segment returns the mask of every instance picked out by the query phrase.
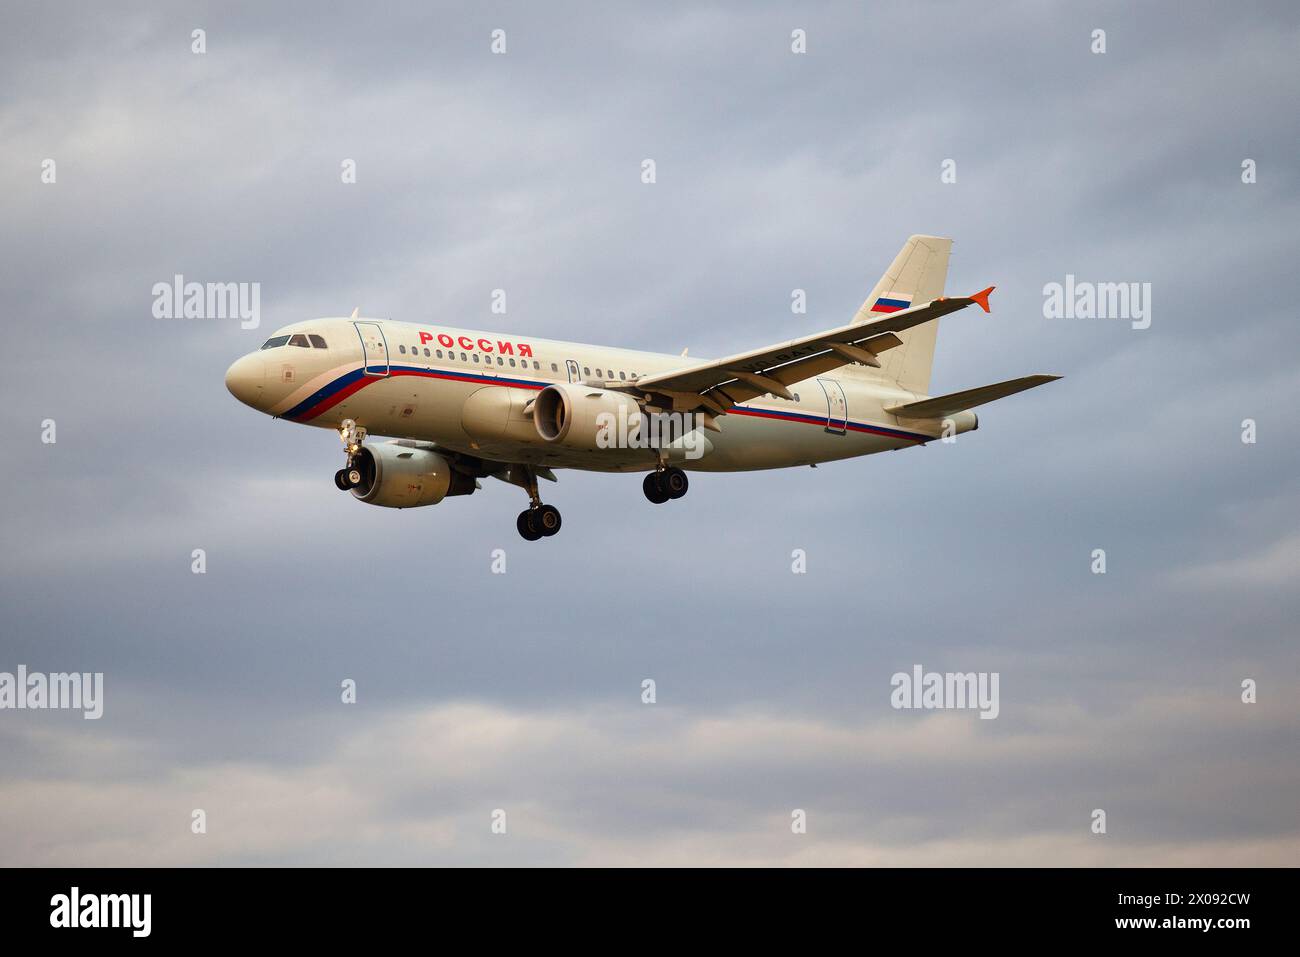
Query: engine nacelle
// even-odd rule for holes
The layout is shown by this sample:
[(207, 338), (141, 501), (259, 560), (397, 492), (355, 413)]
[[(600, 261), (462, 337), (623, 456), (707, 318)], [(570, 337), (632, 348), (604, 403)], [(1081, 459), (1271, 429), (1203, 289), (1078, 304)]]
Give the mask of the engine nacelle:
[(475, 441), (488, 444), (503, 442), (535, 443), (537, 436), (530, 411), (524, 412), (530, 402), (537, 394), (530, 390), (498, 386), (488, 386), (474, 392), (466, 398), (461, 407), (461, 425), (468, 436)]
[(642, 412), (635, 398), (626, 394), (574, 383), (548, 385), (537, 395), (532, 408), (534, 424), (539, 435), (545, 440), (571, 449), (592, 450), (612, 447), (618, 423), (638, 420)]
[(911, 423), (927, 431), (933, 430), (938, 431), (943, 438), (977, 430), (979, 426), (977, 413), (968, 409), (939, 418), (923, 419), (910, 419), (904, 416), (897, 416), (897, 420), (901, 423)]
[(449, 460), (432, 450), (394, 444), (364, 445), (354, 457), (354, 465), (361, 473), (361, 482), (351, 490), (354, 497), (365, 503), (389, 508), (406, 508), (436, 504), (449, 495), (470, 494), (476, 486), (473, 478), (454, 471)]

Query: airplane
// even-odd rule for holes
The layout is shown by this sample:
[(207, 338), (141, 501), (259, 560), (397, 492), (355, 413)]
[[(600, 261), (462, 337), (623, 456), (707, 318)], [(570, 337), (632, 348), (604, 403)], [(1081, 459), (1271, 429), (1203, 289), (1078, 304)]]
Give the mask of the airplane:
[[(530, 504), (515, 521), (520, 536), (532, 542), (559, 532), (561, 513), (540, 499), (538, 479), (556, 481), (555, 469), (644, 474), (643, 495), (660, 505), (687, 494), (689, 471), (728, 472), (805, 466), (920, 445), (979, 428), (975, 407), (1061, 378), (1042, 373), (935, 397), (928, 393), (939, 318), (976, 304), (987, 314), (992, 286), (965, 297), (944, 296), (952, 239), (914, 234), (849, 323), (714, 360), (455, 328), (359, 317), (318, 319), (287, 325), (229, 367), (224, 382), (237, 400), (276, 418), (337, 431), (345, 449), (346, 465), (335, 474), (335, 485), (366, 504), (396, 508), (427, 506), (481, 489), (480, 479), (494, 477), (526, 490)], [(373, 435), (396, 437), (382, 443), (367, 441)]]

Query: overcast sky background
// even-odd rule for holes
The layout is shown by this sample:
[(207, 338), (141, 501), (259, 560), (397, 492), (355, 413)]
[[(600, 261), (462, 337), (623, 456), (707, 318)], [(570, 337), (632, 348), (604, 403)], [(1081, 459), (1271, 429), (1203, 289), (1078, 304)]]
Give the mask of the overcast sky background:
[[(11, 481), (0, 560), (0, 671), (104, 671), (105, 715), (0, 711), (0, 864), (1295, 864), (1300, 858), (1300, 596), (1297, 263), (1300, 14), (1291, 3), (909, 4), (620, 5), (4, 4), (0, 19), (0, 278), (10, 351), (2, 415)], [(910, 233), (952, 235), (951, 294), (997, 285), (991, 317), (966, 311), (942, 320), (933, 385), (936, 394), (1045, 371), (1065, 380), (982, 409), (980, 431), (925, 448), (788, 472), (695, 476), (688, 498), (661, 508), (644, 502), (638, 478), (566, 474), (544, 492), (565, 514), (562, 535), (530, 546), (513, 528), (525, 496), (502, 482), (423, 511), (369, 509), (332, 487), (342, 454), (333, 434), (259, 416), (224, 390), (224, 369), (283, 323), (348, 312), (706, 356), (741, 350), (848, 320)], [(1001, 673), (1000, 717), (892, 710), (889, 676), (912, 668)], [(261, 282), (263, 322), (152, 319), (152, 285), (179, 273), (192, 280)], [(1070, 274), (1089, 281), (1152, 283), (1152, 324), (1043, 318), (1043, 286)], [(508, 290), (508, 315), (489, 313), (492, 289)], [(807, 810), (808, 834), (790, 834), (791, 809)], [(808, 290), (808, 315), (790, 313), (793, 288)], [(1242, 679), (1259, 681), (1259, 703), (1240, 703)], [(494, 808), (508, 811), (508, 835), (489, 833)], [(190, 834), (191, 809), (207, 811), (208, 834)], [(1108, 834), (1090, 833), (1092, 809), (1107, 810)], [(641, 704), (641, 679), (657, 681), (658, 704)], [(489, 573), (494, 548), (507, 550), (508, 574)], [(190, 574), (192, 549), (207, 550), (207, 574)], [(1090, 573), (1092, 549), (1106, 549), (1108, 574)], [(357, 680), (358, 703), (340, 703), (342, 679)], [(793, 549), (807, 550), (808, 574), (791, 574)], [(807, 55), (789, 51), (794, 28), (807, 30)], [(640, 183), (642, 159), (656, 160), (658, 183)], [(1258, 183), (1241, 183), (1242, 159), (1257, 160)], [(1258, 443), (1242, 444), (1242, 419), (1258, 421)], [(207, 54), (191, 53), (192, 29), (207, 30)], [(495, 28), (507, 31), (508, 54), (488, 50)], [(339, 182), (344, 158), (357, 161), (357, 184)], [(57, 161), (57, 183), (40, 182), (42, 159)], [(40, 443), (45, 418), (57, 420), (57, 444)], [(1095, 28), (1106, 29), (1107, 53), (1089, 52)], [(957, 183), (940, 183), (943, 160), (957, 161)]]

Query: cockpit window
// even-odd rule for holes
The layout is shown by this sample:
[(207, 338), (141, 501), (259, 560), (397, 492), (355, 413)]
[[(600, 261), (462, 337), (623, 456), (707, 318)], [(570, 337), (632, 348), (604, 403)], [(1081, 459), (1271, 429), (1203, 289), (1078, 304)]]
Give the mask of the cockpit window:
[(286, 335), (281, 336), (276, 336), (267, 340), (261, 348), (264, 350), (282, 346), (289, 342), (290, 336)]
[(315, 334), (309, 334), (309, 338), (312, 344), (316, 348), (322, 349), (327, 348), (326, 343), (322, 336)]
[(294, 334), (289, 341), (289, 345), (306, 348), (310, 348), (310, 346), (306, 335), (302, 334)]

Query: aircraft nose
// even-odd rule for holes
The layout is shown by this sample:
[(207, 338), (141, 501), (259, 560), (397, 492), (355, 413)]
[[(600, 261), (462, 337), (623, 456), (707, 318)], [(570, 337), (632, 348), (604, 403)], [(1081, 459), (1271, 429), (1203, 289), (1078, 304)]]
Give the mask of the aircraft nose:
[(229, 367), (225, 376), (225, 384), (230, 393), (240, 401), (255, 408), (259, 408), (262, 398), (266, 372), (264, 361), (257, 353), (242, 356)]

